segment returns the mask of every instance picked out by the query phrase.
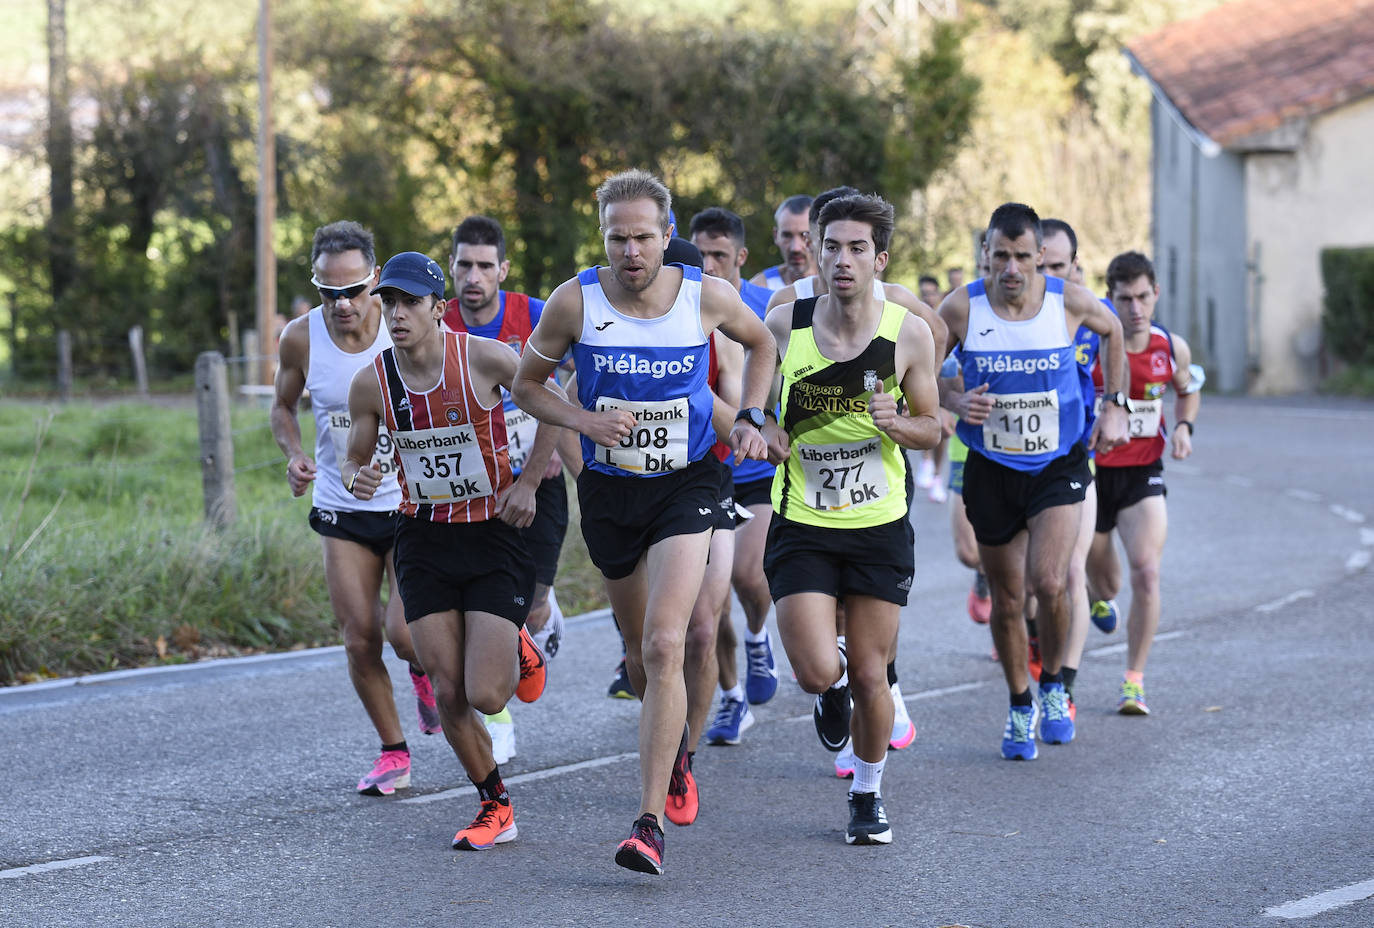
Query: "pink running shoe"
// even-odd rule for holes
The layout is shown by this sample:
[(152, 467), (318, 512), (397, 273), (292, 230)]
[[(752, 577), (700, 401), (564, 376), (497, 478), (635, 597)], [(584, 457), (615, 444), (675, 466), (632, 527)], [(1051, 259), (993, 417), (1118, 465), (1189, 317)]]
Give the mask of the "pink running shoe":
[(410, 674), (417, 701), (417, 713), (421, 732), (427, 735), (442, 733), (442, 726), (432, 685), (427, 675), (423, 674), (416, 674), (412, 669)]
[(358, 782), (357, 791), (364, 795), (391, 795), (399, 788), (406, 788), (410, 786), (410, 755), (408, 751), (384, 751), (376, 761), (372, 770)]

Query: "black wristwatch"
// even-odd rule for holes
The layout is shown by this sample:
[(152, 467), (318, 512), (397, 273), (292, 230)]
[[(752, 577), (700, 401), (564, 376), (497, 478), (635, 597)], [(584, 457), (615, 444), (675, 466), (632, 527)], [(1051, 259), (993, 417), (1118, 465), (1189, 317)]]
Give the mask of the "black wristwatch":
[(744, 421), (752, 425), (757, 429), (762, 430), (765, 424), (765, 418), (763, 410), (758, 407), (749, 407), (738, 411), (735, 422)]
[(1134, 411), (1133, 405), (1127, 394), (1121, 391), (1104, 395), (1104, 402), (1110, 403), (1119, 406), (1129, 413)]

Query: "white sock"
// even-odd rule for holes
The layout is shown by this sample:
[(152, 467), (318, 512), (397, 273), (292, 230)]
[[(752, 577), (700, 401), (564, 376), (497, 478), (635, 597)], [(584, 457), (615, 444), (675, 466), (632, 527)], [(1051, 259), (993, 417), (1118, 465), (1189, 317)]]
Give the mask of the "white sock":
[(746, 627), (744, 634), (745, 641), (749, 643), (759, 643), (768, 640), (768, 632), (766, 627), (756, 634), (752, 632)]
[(851, 789), (851, 794), (872, 793), (881, 797), (881, 780), (887, 756), (885, 751), (882, 759), (875, 763), (866, 762), (856, 754), (854, 755), (855, 767), (854, 777)]
[(727, 691), (722, 691), (722, 699), (728, 701), (744, 701), (744, 693), (742, 687), (737, 685)]

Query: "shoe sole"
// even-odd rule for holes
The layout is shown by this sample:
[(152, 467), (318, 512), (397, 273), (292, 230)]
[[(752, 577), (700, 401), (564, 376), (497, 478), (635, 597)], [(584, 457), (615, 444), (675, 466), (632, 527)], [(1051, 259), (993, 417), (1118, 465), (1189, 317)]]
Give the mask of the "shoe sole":
[(357, 791), (360, 795), (379, 796), (388, 796), (394, 794), (395, 790), (409, 788), (410, 784), (410, 773), (397, 778), (389, 784), (373, 783), (365, 787), (360, 786)]
[(513, 822), (510, 827), (499, 833), (490, 844), (474, 844), (465, 837), (453, 843), (453, 849), (458, 850), (478, 851), (490, 849), (497, 844), (507, 843), (516, 839), (519, 831)]
[(837, 778), (846, 780), (854, 778), (855, 769), (851, 768), (842, 768), (837, 766), (835, 769), (835, 774)]
[(654, 875), (663, 875), (662, 865), (653, 861), (632, 846), (623, 845), (616, 851), (615, 862), (618, 866), (633, 871)]
[(1120, 704), (1117, 710), (1119, 714), (1127, 715), (1148, 716), (1149, 712), (1148, 708), (1134, 701)]
[(892, 841), (892, 833), (890, 827), (888, 830), (878, 833), (865, 833), (857, 835), (846, 833), (845, 842), (849, 845), (889, 845)]
[(899, 739), (889, 740), (890, 749), (897, 750), (904, 749), (914, 742), (916, 735), (916, 731), (914, 723), (909, 722), (907, 732)]

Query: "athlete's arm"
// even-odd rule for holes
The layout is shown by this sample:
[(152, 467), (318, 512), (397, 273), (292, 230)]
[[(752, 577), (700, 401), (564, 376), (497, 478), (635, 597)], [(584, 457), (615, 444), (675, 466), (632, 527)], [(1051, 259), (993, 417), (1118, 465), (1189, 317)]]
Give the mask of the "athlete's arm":
[[(717, 328), (744, 347), (746, 351), (740, 401), (744, 407), (765, 407), (776, 365), (777, 345), (768, 328), (743, 302), (737, 290), (718, 278), (704, 277), (702, 282), (701, 313), (703, 329), (709, 334)], [(736, 464), (745, 458), (762, 459), (767, 456), (767, 447), (761, 433), (747, 422), (736, 422), (730, 432), (729, 443), (734, 450)]]
[(719, 441), (727, 441), (741, 406), (740, 402), (744, 356), (740, 346), (721, 332), (714, 332), (711, 337), (716, 356), (717, 368), (716, 384), (712, 389), (713, 399), (712, 426)]
[(601, 411), (587, 410), (546, 389), (548, 379), (582, 331), (583, 313), (580, 283), (574, 278), (559, 286), (546, 302), (538, 324), (528, 339), (517, 370), (512, 395), (517, 405), (543, 422), (576, 430), (602, 446), (613, 447), (629, 434), (636, 424), (635, 416), (625, 410), (611, 409)]
[(300, 497), (316, 477), (315, 462), (302, 448), (302, 437), (298, 416), (298, 405), (304, 390), (309, 359), (309, 324), (308, 315), (288, 322), (279, 342), (279, 364), (275, 379), (274, 397), (269, 414), (270, 427), (274, 438), (288, 459), (287, 478), (293, 496)]
[(766, 421), (763, 434), (768, 447), (767, 461), (775, 465), (780, 464), (790, 456), (790, 438), (781, 425), (772, 418), (771, 411), (777, 408), (783, 387), (781, 372), (779, 368), (781, 358), (786, 352), (790, 337), (794, 304), (789, 302), (769, 310), (765, 323), (774, 338), (777, 348), (774, 364), (774, 375), (768, 401)]
[[(893, 283), (884, 283), (884, 289), (887, 300), (902, 306), (925, 322), (929, 328), (933, 338), (933, 344), (938, 347), (945, 345), (947, 340), (947, 326), (934, 310), (920, 299), (917, 295), (904, 286)], [(937, 376), (945, 355), (941, 353), (933, 362)]]
[[(1064, 301), (1068, 331), (1074, 333), (1082, 324), (1103, 338), (1099, 350), (1099, 364), (1102, 370), (1105, 395), (1129, 391), (1129, 383), (1123, 332), (1119, 318), (1086, 288), (1066, 281), (1064, 287)], [(1127, 414), (1125, 409), (1113, 403), (1103, 402), (1101, 410), (1095, 422), (1088, 446), (1090, 450), (1107, 451), (1129, 440)]]
[[(575, 481), (579, 476), (584, 466), (579, 438), (579, 433), (571, 429), (563, 428), (558, 431), (558, 439), (557, 450), (565, 468)], [(574, 372), (568, 379), (564, 387), (568, 396), (575, 396), (577, 389), (577, 376)]]
[(352, 424), (349, 433), (346, 459), (340, 463), (340, 474), (343, 485), (356, 499), (370, 500), (382, 483), (383, 473), (371, 464), (376, 447), (380, 424), (383, 414), (383, 400), (373, 364), (366, 364), (353, 375), (349, 390), (349, 411)]
[[(1192, 430), (1191, 423), (1195, 421), (1201, 404), (1201, 393), (1196, 390), (1189, 392), (1192, 378), (1190, 370), (1191, 350), (1185, 339), (1173, 334), (1172, 339), (1175, 363), (1175, 371), (1172, 382), (1176, 395), (1174, 427), (1171, 434), (1172, 458), (1179, 460), (1186, 459), (1192, 452)], [(1179, 425), (1186, 422), (1190, 424), (1184, 428)]]
[(952, 291), (944, 297), (937, 312), (938, 316), (945, 326), (946, 335), (943, 347), (936, 345), (941, 362), (956, 347), (964, 342), (966, 336), (969, 307), (968, 292), (966, 288), (961, 287)]
[(905, 317), (899, 332), (896, 350), (896, 361), (900, 385), (907, 404), (907, 412), (899, 413), (894, 395), (882, 391), (876, 392), (871, 397), (869, 411), (875, 425), (901, 446), (917, 450), (933, 448), (940, 442), (939, 395), (933, 362), (934, 344), (929, 327), (917, 317)]
[[(986, 421), (993, 408), (993, 400), (985, 395), (989, 384), (980, 384), (970, 391), (963, 391), (964, 379), (960, 378), (941, 378), (938, 382), (940, 404), (971, 425), (980, 425)], [(963, 343), (967, 333), (967, 322), (969, 309), (967, 288), (960, 287), (947, 294), (942, 301), (938, 314), (947, 329), (943, 350), (936, 349), (941, 362), (959, 345)]]

